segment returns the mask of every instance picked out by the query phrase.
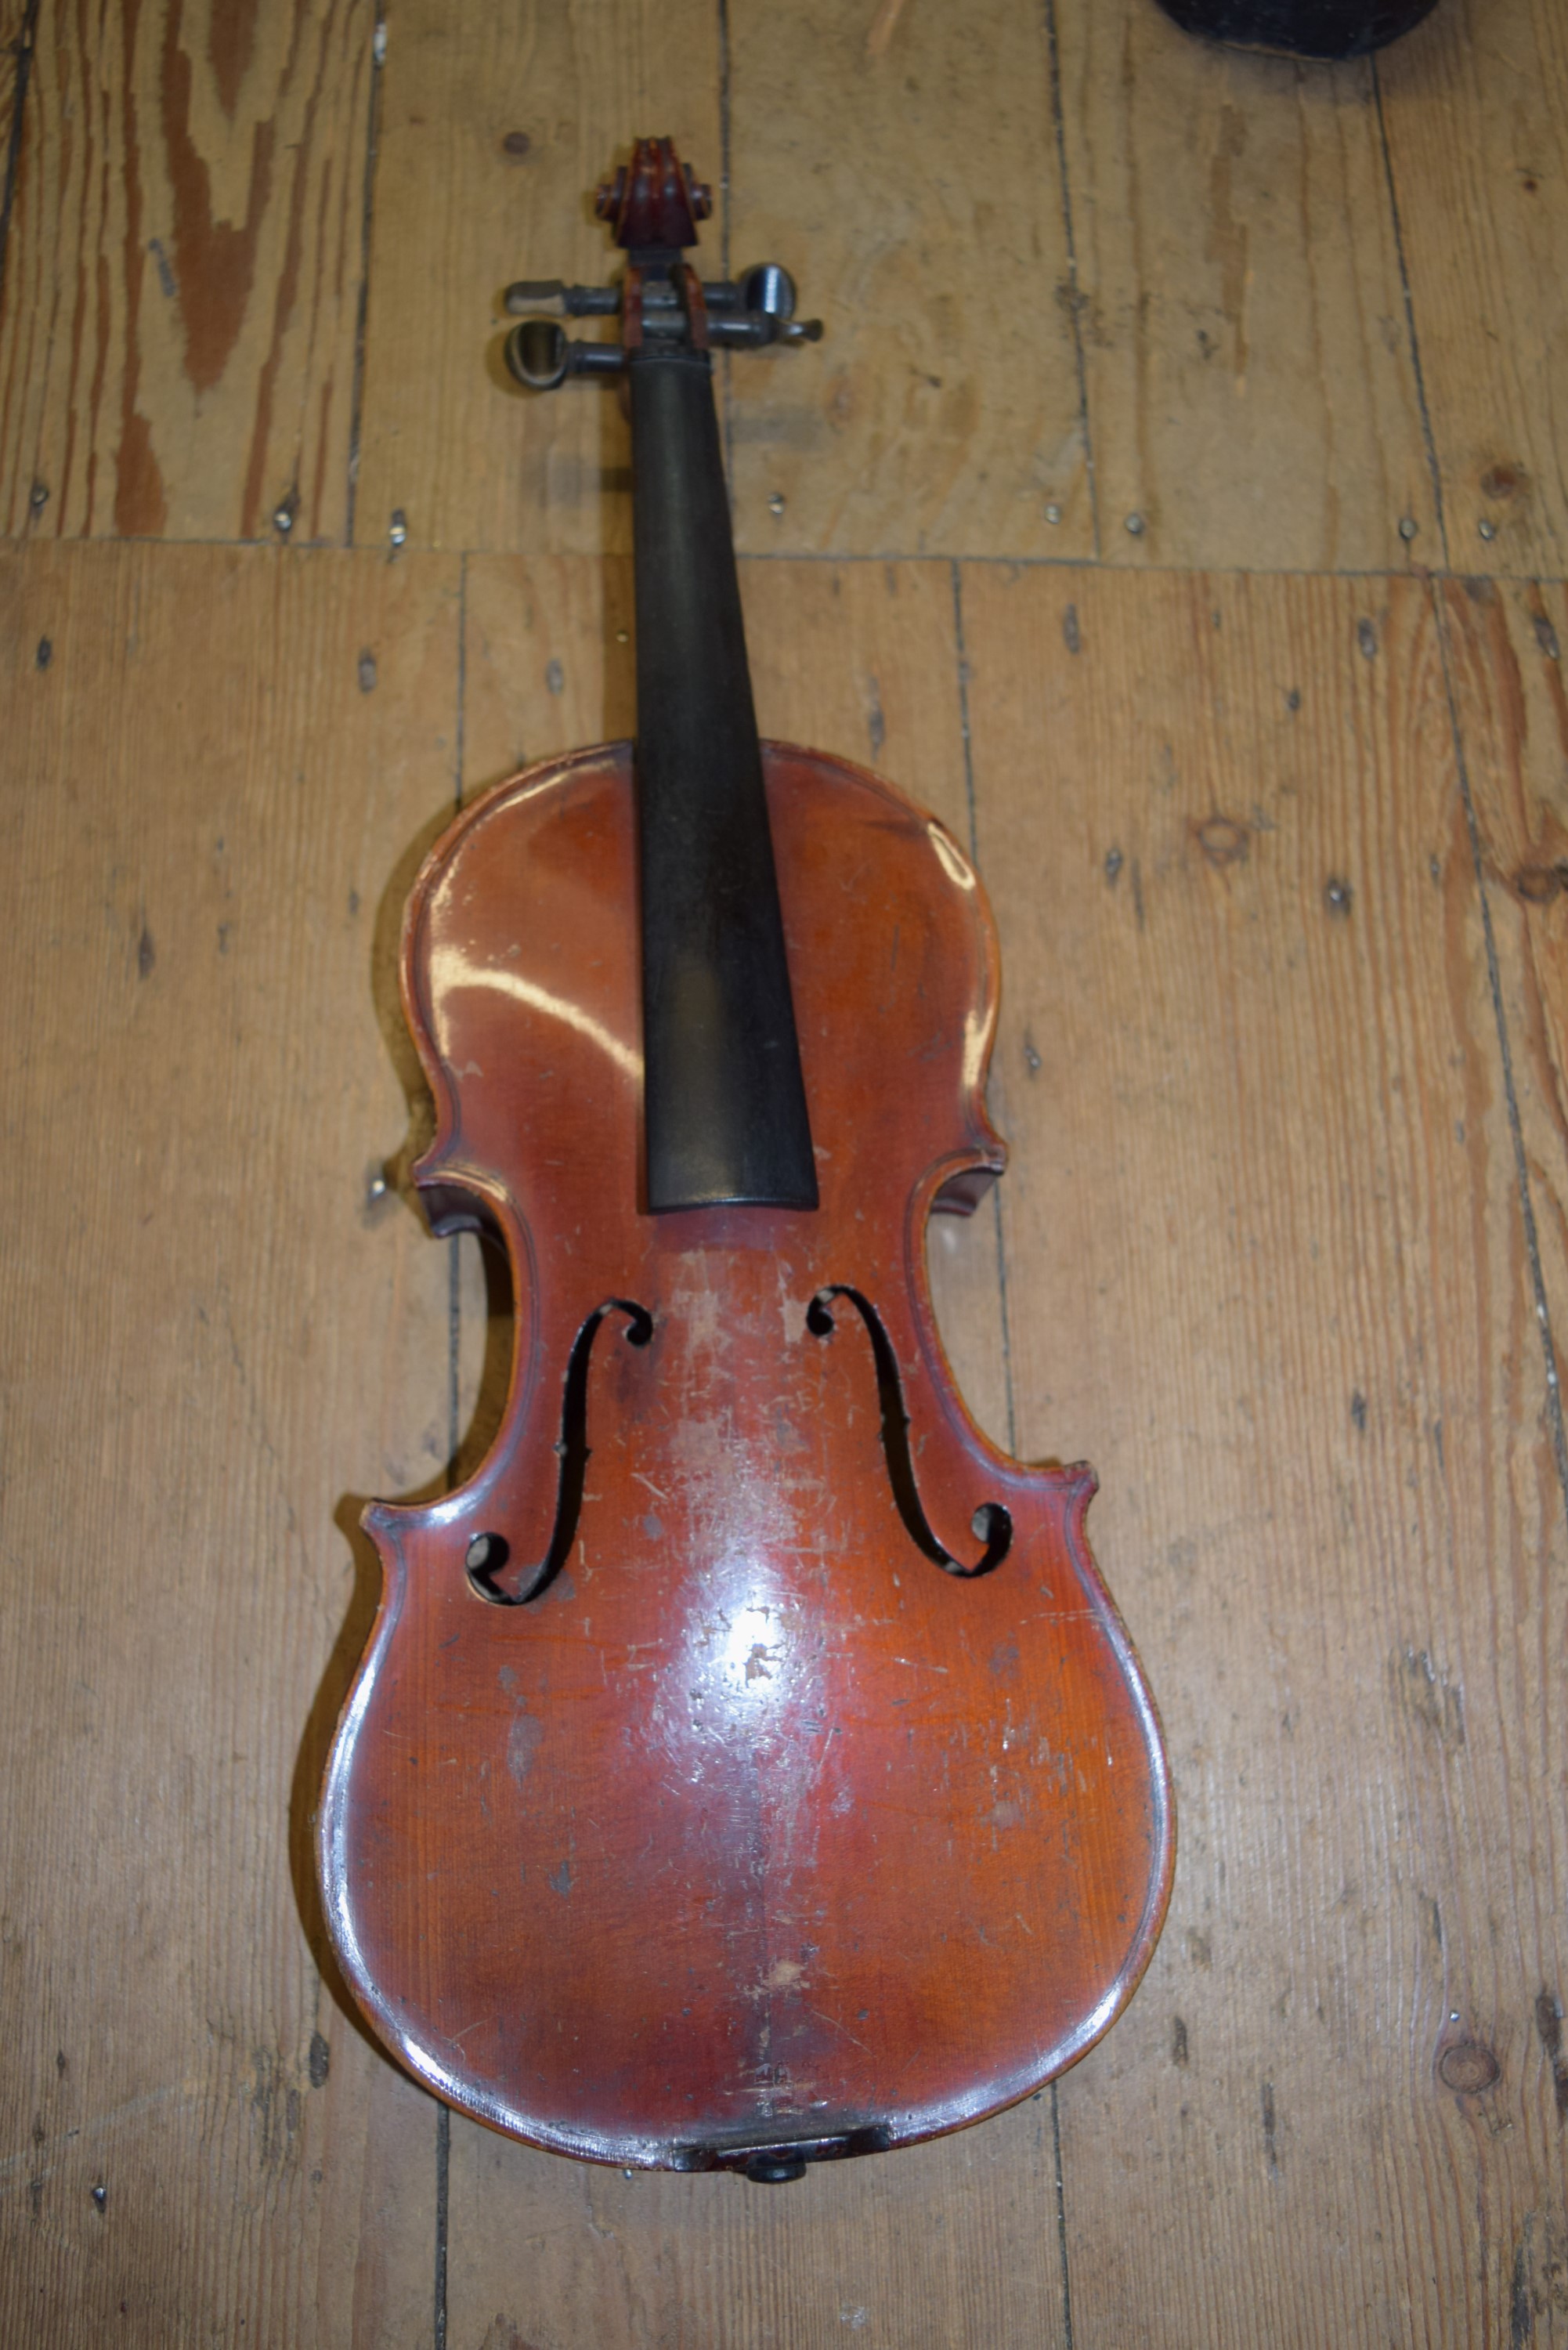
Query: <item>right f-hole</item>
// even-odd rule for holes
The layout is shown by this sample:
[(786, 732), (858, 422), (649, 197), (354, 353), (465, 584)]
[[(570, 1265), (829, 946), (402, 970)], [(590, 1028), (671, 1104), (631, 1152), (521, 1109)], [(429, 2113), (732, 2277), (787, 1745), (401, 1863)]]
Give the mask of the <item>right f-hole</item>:
[(510, 1564), (510, 1549), (504, 1534), (485, 1531), (471, 1538), (464, 1563), (470, 1584), (479, 1596), (494, 1605), (512, 1606), (529, 1602), (547, 1587), (569, 1555), (578, 1522), (590, 1450), (587, 1440), (587, 1382), (594, 1339), (606, 1316), (616, 1311), (627, 1316), (626, 1343), (645, 1347), (653, 1336), (652, 1318), (645, 1308), (632, 1301), (614, 1297), (587, 1317), (573, 1344), (564, 1386), (561, 1436), (556, 1450), (560, 1462), (556, 1523), (550, 1545), (542, 1560), (503, 1585), (496, 1578)]
[(956, 1558), (936, 1538), (921, 1504), (909, 1445), (909, 1422), (894, 1349), (878, 1315), (867, 1298), (849, 1284), (834, 1284), (816, 1293), (806, 1312), (807, 1327), (818, 1337), (828, 1337), (836, 1328), (830, 1305), (834, 1297), (846, 1297), (858, 1311), (870, 1338), (876, 1367), (881, 1416), (881, 1439), (895, 1503), (910, 1537), (927, 1557), (949, 1572), (970, 1578), (991, 1571), (1008, 1555), (1013, 1533), (1011, 1513), (1001, 1503), (982, 1502), (972, 1513), (971, 1531), (985, 1546), (981, 1558), (971, 1565)]

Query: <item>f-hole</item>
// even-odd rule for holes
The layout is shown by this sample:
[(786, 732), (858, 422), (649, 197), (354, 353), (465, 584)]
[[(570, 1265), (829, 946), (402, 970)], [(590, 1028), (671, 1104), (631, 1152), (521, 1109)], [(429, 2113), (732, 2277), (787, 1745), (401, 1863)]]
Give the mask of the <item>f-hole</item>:
[(589, 1366), (595, 1337), (605, 1317), (615, 1311), (627, 1316), (626, 1343), (640, 1347), (650, 1342), (654, 1325), (647, 1310), (631, 1301), (613, 1297), (590, 1315), (578, 1332), (569, 1357), (564, 1388), (561, 1435), (555, 1449), (560, 1463), (555, 1527), (548, 1551), (536, 1565), (498, 1580), (510, 1565), (510, 1550), (503, 1534), (481, 1532), (471, 1540), (464, 1563), (470, 1582), (478, 1596), (493, 1604), (514, 1607), (534, 1599), (550, 1585), (569, 1555), (577, 1527), (590, 1450), (587, 1430), (587, 1405)]
[(806, 1312), (807, 1327), (818, 1337), (831, 1336), (835, 1327), (830, 1301), (840, 1296), (849, 1299), (858, 1311), (870, 1337), (876, 1367), (881, 1414), (881, 1438), (894, 1499), (908, 1533), (925, 1556), (950, 1572), (970, 1578), (991, 1571), (1008, 1555), (1012, 1536), (1012, 1515), (1001, 1503), (981, 1503), (973, 1513), (971, 1530), (986, 1549), (973, 1565), (956, 1558), (940, 1544), (930, 1527), (919, 1498), (909, 1439), (909, 1422), (895, 1354), (882, 1322), (867, 1297), (848, 1284), (834, 1284), (816, 1293)]

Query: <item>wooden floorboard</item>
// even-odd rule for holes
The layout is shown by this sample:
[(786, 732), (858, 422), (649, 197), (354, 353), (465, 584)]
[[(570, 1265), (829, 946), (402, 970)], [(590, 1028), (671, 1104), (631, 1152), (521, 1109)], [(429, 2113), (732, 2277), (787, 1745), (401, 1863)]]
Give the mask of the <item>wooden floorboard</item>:
[(8, 231), (21, 123), (19, 100), (23, 99), (30, 69), (36, 0), (8, 0), (0, 10), (0, 269), (3, 273), (5, 235)]
[(1106, 560), (1143, 565), (1367, 569), (1442, 559), (1369, 60), (1339, 67), (1217, 50), (1180, 32), (1147, 0), (1058, 0), (1065, 146), (1076, 235), (1090, 420)]
[(1563, 452), (1568, 434), (1568, 289), (1560, 260), (1568, 234), (1568, 124), (1563, 99), (1568, 78), (1568, 22), (1552, 0), (1443, 0), (1429, 20), (1377, 62), (1377, 73), (1434, 443), (1447, 511), (1449, 560), (1460, 570), (1562, 576), (1568, 567), (1568, 488)]
[(258, 12), (163, 0), (141, 13), (108, 0), (44, 0), (39, 11), (0, 317), (0, 526), (11, 536), (265, 537), (281, 514), (294, 540), (341, 539), (346, 525), (360, 279), (373, 13), (369, 0), (300, 0)]
[(1563, 1513), (1481, 915), (1432, 600), (1422, 583), (1020, 578), (965, 577), (981, 857), (997, 902), (1011, 978), (992, 1094), (1018, 1149), (1004, 1198), (1012, 1377), (1023, 1448), (1095, 1457), (1105, 1483), (1090, 1520), (1098, 1556), (1151, 1669), (1176, 1770), (1179, 1859), (1171, 1918), (1133, 2012), (1060, 2090), (1075, 2339), (1157, 2345), (1503, 2343), (1521, 2262), (1544, 2298), (1534, 2340), (1562, 2339), (1551, 2274), (1564, 2189), (1560, 2108), (1537, 2015), (1563, 1976)]
[(826, 337), (817, 348), (732, 365), (735, 521), (740, 544), (749, 551), (1082, 556), (1095, 552), (1095, 525), (1075, 339), (1067, 227), (1055, 153), (1049, 19), (1041, 9), (996, 9), (981, 36), (965, 12), (917, 5), (897, 11), (731, 0), (734, 264), (778, 258), (798, 275), (804, 315), (822, 317)]
[(1497, 962), (1497, 983), (1511, 1046), (1510, 1075), (1530, 1198), (1540, 1297), (1562, 1342), (1568, 1335), (1568, 702), (1563, 673), (1563, 647), (1568, 644), (1568, 594), (1561, 585), (1503, 583), (1481, 577), (1446, 585), (1443, 594), (1446, 641)]
[[(592, 213), (591, 192), (639, 133), (669, 135), (721, 197), (719, 17), (707, 0), (678, 0), (674, 6), (624, 0), (566, 11), (536, 0), (504, 11), (455, 13), (439, 0), (413, 0), (389, 22), (379, 142), (362, 444), (354, 526), (358, 544), (385, 545), (393, 513), (404, 515), (410, 545), (590, 553), (630, 546), (629, 438), (613, 392), (578, 382), (552, 396), (525, 395), (504, 372), (503, 291), (518, 277), (604, 283), (611, 247)], [(713, 275), (718, 221), (703, 237), (703, 268)]]
[(409, 1127), (408, 1071), (384, 949), (421, 844), (452, 802), (457, 566), (250, 551), (102, 548), (12, 551), (0, 567), (9, 711), (1, 807), (17, 920), (5, 930), (7, 1225), (26, 1242), (6, 1253), (4, 1555), (6, 1935), (0, 2336), (43, 2345), (427, 2341), (432, 2271), (433, 2106), (366, 2047), (328, 1970), (313, 1887), (309, 1820), (326, 1741), (374, 1605), (373, 1567), (353, 1525), (360, 1495), (428, 1486), (450, 1450), (424, 1362), (444, 1355), (449, 1313), (444, 1255), (377, 1174)]
[(1063, 2296), (1054, 2216), (1048, 2098), (1040, 2097), (978, 2130), (911, 2150), (894, 2163), (857, 2163), (809, 2175), (795, 2193), (771, 2192), (738, 2179), (605, 2172), (510, 2146), (474, 2127), (454, 2128), (449, 2331), (452, 2341), (503, 2350), (525, 2343), (574, 2350), (835, 2350), (846, 2339), (874, 2350), (941, 2350), (951, 2343), (1026, 2350), (1060, 2342)]

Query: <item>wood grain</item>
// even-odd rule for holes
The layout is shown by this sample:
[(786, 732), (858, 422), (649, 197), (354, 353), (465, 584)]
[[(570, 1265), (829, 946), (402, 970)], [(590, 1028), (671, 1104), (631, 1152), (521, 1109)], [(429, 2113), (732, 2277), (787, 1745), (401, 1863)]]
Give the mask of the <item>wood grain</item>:
[(1078, 556), (1094, 551), (1094, 527), (1073, 327), (1068, 243), (1056, 164), (1048, 23), (1038, 10), (995, 9), (981, 33), (965, 12), (915, 4), (895, 18), (821, 3), (780, 8), (745, 0), (730, 7), (735, 265), (776, 258), (798, 275), (803, 314), (824, 318), (826, 338), (818, 348), (732, 366), (733, 486), (738, 542), (747, 551)]
[(1241, 566), (1269, 569), (1401, 567), (1411, 550), (1428, 562), (1440, 556), (1369, 63), (1336, 68), (1225, 51), (1184, 35), (1148, 0), (1059, 0), (1064, 135), (1076, 229), (1089, 409), (1106, 560), (1164, 565)]
[[(630, 547), (629, 439), (613, 391), (580, 382), (549, 397), (524, 394), (504, 372), (502, 293), (518, 276), (606, 282), (615, 255), (605, 230), (593, 220), (592, 192), (637, 132), (673, 137), (682, 156), (716, 187), (722, 172), (716, 13), (695, 0), (658, 7), (635, 0), (566, 11), (533, 0), (513, 10), (458, 17), (436, 0), (414, 0), (389, 26), (378, 167), (363, 438), (355, 535), (364, 544), (384, 544), (392, 511), (405, 514), (410, 544), (546, 552)], [(714, 274), (717, 222), (702, 240), (702, 267)]]
[(846, 2339), (873, 2350), (945, 2350), (950, 2344), (994, 2344), (998, 2350), (1030, 2350), (1059, 2341), (1062, 2303), (1047, 2095), (976, 2129), (894, 2156), (825, 2168), (788, 2189), (756, 2188), (744, 2180), (605, 2171), (516, 2147), (472, 2127), (454, 2128), (449, 2339), (499, 2350), (549, 2345), (552, 2350), (615, 2350), (620, 2344), (725, 2350), (788, 2345), (790, 2350), (836, 2350)]
[(23, 98), (31, 65), (32, 36), (36, 5), (29, 5), (29, 0), (7, 0), (0, 9), (0, 283), (3, 283), (5, 242), (9, 225), (11, 195), (15, 185), (16, 146), (21, 133), (17, 102)]
[(326, 1740), (375, 1596), (355, 1524), (358, 1494), (430, 1485), (448, 1455), (445, 1257), (375, 1175), (402, 1144), (410, 1105), (385, 1038), (384, 906), (396, 917), (431, 812), (451, 805), (457, 612), (455, 566), (232, 551), (33, 548), (0, 565), (10, 709), (0, 816), (18, 913), (5, 931), (7, 1044), (5, 1489), (5, 2045), (0, 2334), (47, 2345), (113, 2338), (153, 2349), (214, 2340), (422, 2343), (428, 2336), (433, 2241), (433, 2106), (372, 2056), (323, 1978), (308, 1828)]
[(1447, 645), (1497, 951), (1499, 985), (1512, 1047), (1512, 1074), (1535, 1221), (1542, 1293), (1560, 1336), (1568, 1313), (1568, 702), (1563, 674), (1563, 646), (1568, 643), (1568, 593), (1561, 584), (1501, 583), (1483, 576), (1447, 584), (1443, 592)]
[(373, 12), (369, 0), (294, 0), (276, 9), (223, 6), (219, 0), (161, 0), (143, 13), (91, 0), (41, 12), (9, 239), (0, 347), (0, 525), (9, 536), (225, 538), (266, 536), (281, 509), (296, 541), (342, 537), (347, 510)]
[[(1532, 1212), (1528, 1277), (1552, 1335), (1549, 1381), (1561, 1378), (1568, 1290), (1568, 936), (1564, 930), (1563, 861), (1568, 847), (1568, 719), (1562, 676), (1562, 647), (1568, 639), (1568, 597), (1562, 587), (1473, 578), (1444, 587), (1445, 638), (1496, 955), (1497, 985), (1511, 1043), (1511, 1076)], [(1552, 1751), (1561, 1755), (1561, 1664), (1563, 1637), (1561, 1578), (1543, 1579), (1541, 1595), (1524, 1587), (1497, 1622), (1497, 1672), (1515, 1699), (1508, 1762), (1520, 1785), (1552, 1785)], [(1542, 1963), (1531, 2035), (1520, 2034), (1520, 2070), (1528, 2093), (1521, 2117), (1527, 2137), (1520, 2161), (1536, 2179), (1547, 2178), (1559, 2154), (1568, 2085), (1561, 2039), (1564, 1992), (1558, 1966)], [(1568, 2334), (1563, 2281), (1565, 2251), (1560, 2192), (1553, 2206), (1542, 2196), (1520, 2226), (1510, 2278), (1510, 2339), (1560, 2344)], [(1542, 1926), (1563, 1881), (1562, 1802), (1503, 1833), (1522, 1861), (1519, 1870), (1524, 1964), (1544, 1940)], [(1547, 1426), (1563, 1456), (1560, 1391), (1548, 1393)], [(1505, 1926), (1499, 1930), (1506, 1967), (1511, 1960)]]
[(1479, 571), (1562, 574), (1568, 566), (1568, 496), (1560, 453), (1568, 432), (1568, 297), (1559, 260), (1568, 235), (1568, 137), (1561, 95), (1568, 77), (1568, 24), (1552, 0), (1446, 0), (1427, 23), (1378, 60), (1377, 70), (1453, 564)]
[[(1531, 1209), (1531, 1271), (1539, 1310), (1550, 1318), (1551, 1382), (1560, 1381), (1568, 1289), (1564, 1096), (1568, 981), (1562, 906), (1568, 723), (1562, 678), (1562, 646), (1568, 638), (1568, 598), (1561, 585), (1504, 584), (1477, 577), (1445, 588), (1446, 641), (1497, 959), (1497, 983), (1511, 1040), (1511, 1075)], [(1528, 2216), (1516, 2251), (1511, 2304), (1517, 2331), (1551, 2342), (1564, 2338), (1563, 2236), (1550, 2213)], [(1560, 1596), (1550, 1587), (1542, 1605), (1524, 1600), (1499, 1631), (1500, 1665), (1527, 1696), (1539, 1678), (1550, 1699), (1560, 1686), (1563, 1628)], [(1555, 1970), (1543, 1966), (1534, 2011), (1535, 2042), (1529, 2064), (1561, 2123), (1568, 2100), (1561, 2037), (1563, 1987)], [(1548, 1835), (1519, 1837), (1531, 1863), (1524, 1888), (1540, 1908), (1561, 1879), (1561, 1806), (1547, 1818)], [(1525, 1779), (1538, 1769), (1534, 1739), (1517, 1739), (1511, 1766)], [(1560, 1390), (1549, 1397), (1548, 1420), (1563, 1457)], [(1543, 1704), (1532, 1727), (1561, 1743), (1561, 1728)], [(1542, 2139), (1552, 2136), (1534, 2116), (1530, 2158), (1543, 2169)]]
[[(1161, 1703), (1178, 1783), (1179, 1872), (1170, 1923), (1130, 2017), (1061, 2087), (1075, 2338), (1088, 2341), (1484, 2345), (1562, 2339), (1563, 2137), (1550, 2051), (1565, 1966), (1561, 1755), (1563, 1522), (1477, 892), (1431, 601), (1419, 583), (1025, 577), (965, 574), (981, 864), (990, 868), (1012, 983), (999, 1055), (1002, 1119), (1020, 1143), (1004, 1204), (1014, 1386), (1024, 1443), (1092, 1454), (1105, 1481), (1091, 1528)], [(1026, 745), (1050, 744), (1038, 784), (1016, 772)]]

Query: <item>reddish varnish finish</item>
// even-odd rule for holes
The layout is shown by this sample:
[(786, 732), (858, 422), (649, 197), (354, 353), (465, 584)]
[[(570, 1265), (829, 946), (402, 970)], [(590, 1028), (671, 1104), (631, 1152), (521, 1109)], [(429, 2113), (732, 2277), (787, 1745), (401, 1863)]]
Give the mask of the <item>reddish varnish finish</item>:
[[(923, 1229), (933, 1205), (970, 1206), (1003, 1162), (981, 1101), (998, 991), (994, 931), (974, 873), (951, 837), (883, 782), (837, 761), (774, 744), (765, 752), (770, 808), (823, 1204), (815, 1213), (734, 1209), (655, 1218), (639, 1211), (639, 1031), (630, 751), (621, 744), (536, 768), (496, 788), (458, 821), (429, 858), (410, 906), (402, 969), (408, 1014), (438, 1101), (439, 1136), (419, 1173), (439, 1229), (486, 1220), (504, 1237), (517, 1293), (517, 1348), (504, 1426), (480, 1472), (440, 1503), (367, 1513), (387, 1574), (381, 1614), (329, 1762), (320, 1838), (327, 1909), (346, 1973), (392, 2052), (452, 2104), (540, 2146), (603, 2161), (683, 2168), (744, 2164), (760, 2146), (811, 2144), (825, 2155), (912, 2141), (975, 2119), (1027, 2094), (1085, 2052), (1129, 1997), (1161, 1921), (1172, 1862), (1168, 1783), (1147, 1690), (1084, 1538), (1090, 1470), (1021, 1468), (981, 1438), (952, 1388), (928, 1301)], [(464, 1572), (477, 1534), (505, 1541), (498, 1589), (521, 1594), (556, 1540), (569, 1366), (585, 1355), (586, 1468), (568, 1550), (534, 1596), (497, 1605)], [(871, 1329), (856, 1296), (877, 1316), (898, 1367), (917, 1503), (896, 1493)], [(987, 1572), (947, 1571), (925, 1544), (972, 1569), (986, 1553), (971, 1523), (987, 1503), (1012, 1514), (1012, 1545)]]

